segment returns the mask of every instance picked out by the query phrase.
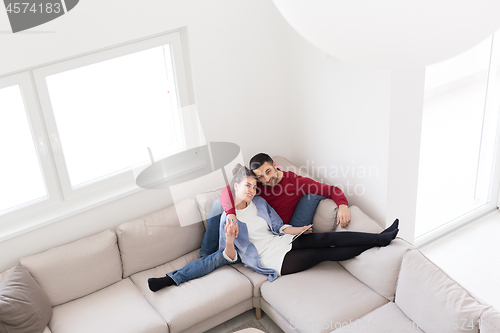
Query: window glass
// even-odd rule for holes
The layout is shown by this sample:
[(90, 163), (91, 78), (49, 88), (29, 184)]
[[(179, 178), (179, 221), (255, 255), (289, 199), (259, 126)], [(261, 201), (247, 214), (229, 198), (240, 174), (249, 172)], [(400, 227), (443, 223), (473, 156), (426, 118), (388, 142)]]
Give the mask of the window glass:
[(416, 236), (420, 236), (464, 215), (488, 203), (492, 172), (495, 138), (498, 114), (498, 100), (500, 93), (496, 80), (498, 59), (492, 58), (494, 45), (492, 36), (465, 53), (453, 58), (426, 68), (425, 97), (423, 116), (417, 211)]
[(179, 116), (179, 106), (169, 45), (158, 47), (52, 75), (46, 78), (51, 104), (59, 135), (56, 143), (64, 157), (72, 188), (116, 174), (149, 160), (148, 147), (152, 147), (154, 158), (171, 154), (184, 148), (184, 141)]
[(0, 143), (0, 156), (2, 156), (0, 166), (1, 173), (0, 200), (0, 212), (4, 212), (13, 208), (31, 203), (48, 197), (41, 169), (36, 150), (35, 142), (31, 130), (20, 87), (16, 85), (0, 89)]

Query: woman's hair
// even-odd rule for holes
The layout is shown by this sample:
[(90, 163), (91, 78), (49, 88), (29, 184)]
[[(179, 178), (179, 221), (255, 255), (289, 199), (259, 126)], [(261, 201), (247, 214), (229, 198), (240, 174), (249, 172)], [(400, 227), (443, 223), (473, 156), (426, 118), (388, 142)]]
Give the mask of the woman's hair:
[(250, 160), (249, 166), (250, 164), (250, 169), (253, 170), (257, 169), (267, 162), (271, 165), (273, 165), (273, 159), (268, 155), (264, 153), (260, 153), (256, 155)]
[(230, 188), (234, 198), (235, 193), (234, 190), (234, 184), (238, 183), (238, 184), (248, 177), (256, 178), (254, 172), (250, 170), (246, 167), (238, 163), (235, 167), (232, 172), (233, 173), (233, 177), (231, 181)]

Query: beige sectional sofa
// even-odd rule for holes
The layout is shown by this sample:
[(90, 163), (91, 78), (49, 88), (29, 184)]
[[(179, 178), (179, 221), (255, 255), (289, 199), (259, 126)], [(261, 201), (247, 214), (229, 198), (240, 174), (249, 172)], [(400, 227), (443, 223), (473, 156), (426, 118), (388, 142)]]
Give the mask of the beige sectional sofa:
[[(180, 268), (199, 257), (198, 253), (204, 232), (203, 222), (181, 227), (177, 216), (186, 214), (205, 222), (213, 202), (220, 194), (220, 190), (199, 194), (196, 198), (120, 225), (115, 231), (109, 230), (19, 260), (45, 294), (52, 310), (50, 322), (43, 333), (111, 333), (202, 332), (253, 308), (262, 309), (285, 332), (421, 332), (478, 332), (480, 322), (482, 333), (500, 332), (500, 312), (475, 297), (448, 276), (410, 244), (399, 238), (386, 247), (370, 249), (354, 259), (342, 262), (325, 262), (303, 272), (281, 277), (270, 283), (266, 277), (238, 264), (223, 267), (206, 276), (180, 285), (166, 288), (154, 293), (148, 289), (147, 278), (154, 276), (163, 276), (168, 272)], [(335, 227), (335, 204), (329, 199), (320, 202), (313, 221), (316, 231), (333, 231)], [(347, 229), (372, 232), (382, 231), (382, 227), (353, 205), (351, 209), (352, 220)], [(282, 158), (275, 159), (284, 168), (294, 167)], [(4, 325), (0, 322), (0, 332), (19, 332)], [(14, 268), (0, 274), (0, 280), (7, 279)]]

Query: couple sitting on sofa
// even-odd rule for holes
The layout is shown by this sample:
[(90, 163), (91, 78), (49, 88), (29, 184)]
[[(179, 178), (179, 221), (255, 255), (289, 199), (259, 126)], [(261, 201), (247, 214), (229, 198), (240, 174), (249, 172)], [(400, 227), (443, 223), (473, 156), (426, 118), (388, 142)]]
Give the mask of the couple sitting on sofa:
[[(251, 170), (240, 165), (235, 168), (230, 186), (223, 189), (220, 201), (214, 203), (207, 224), (207, 229), (200, 253), (202, 257), (190, 263), (181, 269), (169, 273), (163, 278), (149, 278), (148, 283), (151, 290), (156, 291), (164, 287), (185, 282), (205, 275), (222, 266), (239, 261), (258, 272), (267, 275), (270, 282), (278, 276), (298, 272), (309, 268), (323, 261), (338, 261), (350, 259), (375, 246), (387, 246), (398, 234), (398, 220), (380, 234), (353, 232), (311, 233), (311, 225), (295, 219), (294, 212), (299, 200), (310, 199), (312, 193), (318, 200), (328, 197), (334, 200), (338, 206), (337, 223), (345, 227), (350, 220), (350, 214), (345, 196), (340, 189), (299, 176), (292, 172), (277, 170), (274, 161), (267, 154), (258, 154), (250, 160)], [(292, 242), (293, 237), (304, 231), (302, 235)], [(258, 189), (260, 196), (254, 197)], [(221, 204), (225, 211), (221, 213)]]

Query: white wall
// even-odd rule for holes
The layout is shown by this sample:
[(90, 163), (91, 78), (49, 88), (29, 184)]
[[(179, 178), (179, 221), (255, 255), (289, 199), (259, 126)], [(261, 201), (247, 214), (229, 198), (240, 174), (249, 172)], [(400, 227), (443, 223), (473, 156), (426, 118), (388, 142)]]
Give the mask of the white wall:
[(292, 125), (290, 129), (290, 158), (295, 164), (307, 166), (309, 171), (314, 177), (342, 188), (348, 199), (350, 205), (357, 205), (381, 225), (389, 225), (396, 218), (400, 219), (400, 236), (411, 242), (414, 240), (415, 218), (423, 100), (424, 69), (406, 70), (375, 69), (347, 64), (329, 57), (297, 35), (292, 35), (290, 45), (292, 45), (290, 67), (294, 74), (292, 93), (293, 99), (288, 101), (292, 116)]
[[(290, 156), (286, 139), (287, 129), (286, 110), (282, 101), (287, 97), (287, 69), (284, 60), (285, 44), (284, 34), (292, 33), (271, 2), (263, 0), (191, 0), (109, 1), (86, 0), (81, 2), (69, 13), (57, 19), (23, 33), (14, 34), (0, 33), (0, 75), (51, 62), (182, 27), (187, 27), (192, 73), (196, 103), (207, 141), (227, 141), (239, 144), (246, 160), (263, 149), (273, 155)], [(157, 210), (171, 203), (171, 199), (165, 192), (146, 190), (0, 243), (0, 271), (13, 265), (19, 257), (39, 252), (100, 231)], [(0, 10), (0, 31), (10, 31), (6, 13)], [(279, 125), (264, 126), (277, 119), (281, 120)], [(267, 136), (268, 130), (274, 134), (271, 141)]]
[(290, 103), (291, 116), (293, 123), (290, 130), (291, 161), (297, 164), (309, 166), (309, 172), (328, 183), (340, 186), (344, 191), (350, 203), (359, 206), (381, 224), (385, 224), (389, 131), (390, 95), (391, 72), (387, 70), (365, 68), (347, 64), (327, 56), (296, 34), (290, 44), (295, 46), (290, 53), (296, 55), (290, 60), (294, 73), (295, 83), (293, 94), (294, 98)]
[(417, 198), (420, 153), (421, 131), (423, 110), (425, 71), (424, 67), (414, 69), (405, 69), (393, 70), (391, 74), (391, 94), (389, 144), (389, 151), (387, 177), (387, 209), (385, 219), (387, 224), (391, 223), (396, 218), (400, 218), (400, 229), (399, 236), (413, 243), (415, 234)]

